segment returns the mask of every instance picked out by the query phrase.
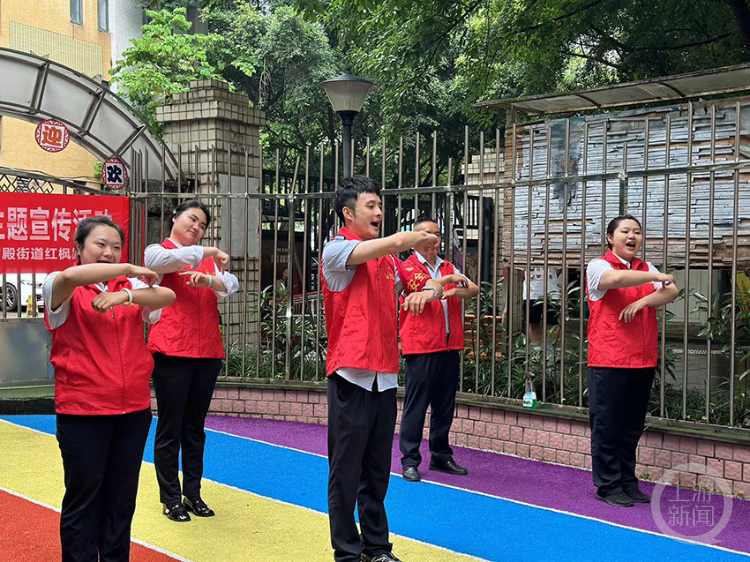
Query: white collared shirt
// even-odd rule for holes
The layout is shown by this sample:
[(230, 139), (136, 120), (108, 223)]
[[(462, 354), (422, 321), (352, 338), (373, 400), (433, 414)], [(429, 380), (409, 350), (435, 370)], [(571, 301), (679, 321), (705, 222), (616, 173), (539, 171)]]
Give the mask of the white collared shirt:
[[(446, 262), (440, 256), (436, 256), (435, 267), (433, 268), (429, 263), (418, 251), (414, 250), (414, 254), (421, 263), (426, 266), (430, 275), (433, 280), (440, 279), (443, 275), (440, 269), (441, 265)], [(450, 334), (450, 326), (447, 301), (444, 299), (440, 299), (440, 302), (443, 308), (445, 319), (446, 334)], [(463, 275), (459, 269), (454, 265), (454, 272), (459, 275)]]
[[(144, 266), (160, 274), (164, 269), (173, 270), (176, 265), (178, 270), (186, 266), (197, 269), (204, 258), (204, 248), (199, 245), (183, 246), (172, 239), (168, 238), (176, 247), (176, 249), (165, 248), (159, 244), (152, 244), (147, 247), (144, 254)], [(237, 292), (239, 288), (239, 283), (236, 277), (228, 271), (220, 272), (214, 260), (214, 266), (216, 275), (224, 285), (227, 291), (222, 291), (212, 288), (217, 296), (221, 299)], [(163, 272), (158, 279), (160, 283), (163, 276)]]

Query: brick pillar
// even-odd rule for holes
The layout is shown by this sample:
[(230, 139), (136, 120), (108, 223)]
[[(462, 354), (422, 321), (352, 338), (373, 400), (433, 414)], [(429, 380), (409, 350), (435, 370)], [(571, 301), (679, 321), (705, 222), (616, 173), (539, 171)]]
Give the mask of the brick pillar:
[[(158, 107), (156, 118), (164, 127), (164, 141), (176, 156), (181, 153), (181, 169), (184, 178), (192, 180), (195, 193), (201, 195), (257, 193), (261, 174), (261, 149), (259, 143), (259, 129), (266, 124), (265, 112), (250, 107), (247, 95), (230, 92), (228, 83), (215, 80), (191, 81), (190, 91), (173, 95), (173, 104)], [(240, 350), (243, 340), (243, 330), (250, 354), (255, 349), (256, 317), (251, 307), (257, 300), (257, 261), (259, 256), (258, 229), (258, 201), (249, 202), (243, 198), (215, 197), (200, 197), (212, 212), (212, 227), (205, 233), (204, 244), (218, 246), (232, 255), (232, 271), (240, 281), (240, 292), (220, 305), (220, 311), (227, 326), (225, 336), (231, 349)], [(243, 291), (247, 292), (248, 308), (246, 318), (243, 313)], [(254, 357), (248, 356), (247, 364), (255, 365)], [(247, 225), (244, 217), (247, 203)], [(248, 264), (245, 272), (245, 256)]]

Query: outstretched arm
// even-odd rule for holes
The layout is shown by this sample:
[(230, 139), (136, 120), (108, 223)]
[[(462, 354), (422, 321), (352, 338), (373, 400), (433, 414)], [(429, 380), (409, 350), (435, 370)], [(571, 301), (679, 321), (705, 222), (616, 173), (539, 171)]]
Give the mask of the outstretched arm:
[(673, 286), (675, 282), (674, 276), (667, 274), (642, 271), (618, 270), (612, 269), (606, 271), (602, 274), (598, 285), (597, 290), (602, 291), (618, 288), (625, 288), (634, 287), (651, 282), (657, 282), (668, 283)]
[(423, 312), (425, 304), (440, 299), (443, 295), (443, 286), (438, 280), (428, 279), (421, 291), (416, 291), (411, 293), (406, 297), (402, 305), (403, 311), (409, 311), (412, 315), (417, 315)]
[(459, 298), (471, 298), (475, 296), (479, 293), (479, 287), (465, 276), (456, 274), (445, 276), (438, 280), (444, 286), (448, 284), (464, 285), (457, 287), (445, 291), (442, 298), (445, 299), (454, 297)]
[[(176, 295), (171, 289), (163, 287), (151, 287), (131, 291), (132, 297), (132, 302), (153, 311), (163, 308), (173, 303), (176, 299)], [(129, 299), (129, 294), (125, 291), (119, 291), (112, 293), (100, 293), (92, 302), (92, 308), (98, 312), (103, 313), (113, 306), (117, 306), (125, 304)]]
[(152, 244), (146, 250), (144, 256), (144, 265), (161, 275), (177, 271), (187, 266), (197, 268), (202, 260), (213, 257), (220, 271), (228, 270), (229, 266), (229, 255), (215, 247), (204, 247), (196, 245), (173, 249), (165, 248), (158, 244)]
[(398, 253), (409, 250), (416, 244), (423, 242), (437, 242), (437, 237), (424, 231), (416, 232), (400, 232), (384, 238), (370, 240), (359, 243), (349, 255), (346, 264), (348, 266), (353, 266), (394, 253)]
[(158, 275), (152, 270), (127, 263), (110, 264), (106, 263), (94, 263), (70, 267), (56, 276), (52, 283), (52, 295), (51, 306), (53, 310), (58, 308), (72, 294), (76, 287), (83, 286), (107, 281), (120, 276), (139, 277), (150, 286), (158, 280)]

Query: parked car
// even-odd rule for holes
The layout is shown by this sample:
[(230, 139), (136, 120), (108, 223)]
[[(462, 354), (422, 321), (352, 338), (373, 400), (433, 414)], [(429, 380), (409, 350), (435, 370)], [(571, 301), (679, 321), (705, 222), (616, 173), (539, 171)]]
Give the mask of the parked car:
[(20, 274), (10, 273), (5, 276), (5, 291), (3, 294), (2, 277), (0, 274), (0, 294), (2, 294), (2, 299), (0, 299), (0, 309), (5, 308), (10, 312), (18, 310), (19, 289), (18, 285), (20, 276), (20, 302), (22, 310), (26, 310), (29, 297), (32, 295), (33, 285), (35, 285), (36, 302), (38, 310), (43, 310), (43, 305), (42, 286), (47, 273), (37, 273), (35, 277), (30, 274)]

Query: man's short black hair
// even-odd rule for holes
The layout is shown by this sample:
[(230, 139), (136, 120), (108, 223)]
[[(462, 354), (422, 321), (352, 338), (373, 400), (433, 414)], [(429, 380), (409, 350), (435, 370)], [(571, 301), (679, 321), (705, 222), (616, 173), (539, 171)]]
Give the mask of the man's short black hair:
[(427, 222), (432, 222), (436, 224), (437, 225), (439, 225), (438, 221), (434, 218), (428, 215), (423, 215), (416, 219), (414, 223), (414, 227), (415, 227), (420, 224)]
[(363, 193), (373, 193), (380, 196), (380, 187), (374, 180), (366, 176), (360, 175), (356, 175), (344, 179), (340, 182), (334, 196), (334, 210), (344, 225), (343, 207), (349, 207), (354, 213), (358, 196)]

